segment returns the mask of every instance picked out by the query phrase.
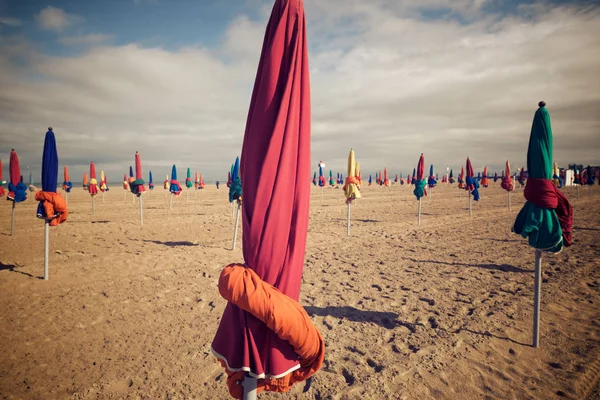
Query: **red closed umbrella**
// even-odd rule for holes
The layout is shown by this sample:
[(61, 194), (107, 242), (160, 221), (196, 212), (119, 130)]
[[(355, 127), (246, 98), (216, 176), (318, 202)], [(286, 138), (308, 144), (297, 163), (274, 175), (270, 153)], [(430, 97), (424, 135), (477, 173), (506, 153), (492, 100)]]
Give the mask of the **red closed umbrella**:
[[(241, 179), (243, 187), (243, 245), (244, 265), (231, 265), (225, 268), (219, 280), (219, 291), (228, 301), (212, 345), (213, 353), (220, 359), (228, 374), (228, 385), (231, 395), (239, 399), (244, 393), (240, 381), (254, 382), (248, 376), (258, 379), (257, 390), (288, 391), (294, 383), (308, 378), (319, 369), (324, 357), (324, 345), (323, 340), (306, 313), (298, 303), (305, 252), (308, 224), (310, 188), (310, 88), (303, 0), (276, 0), (268, 24), (249, 110), (241, 157)], [(279, 174), (290, 179), (276, 179)], [(284, 310), (288, 305), (295, 305), (289, 310)]]
[(2, 187), (3, 183), (2, 174), (2, 162), (0, 159), (0, 197), (3, 197), (5, 194), (4, 188)]

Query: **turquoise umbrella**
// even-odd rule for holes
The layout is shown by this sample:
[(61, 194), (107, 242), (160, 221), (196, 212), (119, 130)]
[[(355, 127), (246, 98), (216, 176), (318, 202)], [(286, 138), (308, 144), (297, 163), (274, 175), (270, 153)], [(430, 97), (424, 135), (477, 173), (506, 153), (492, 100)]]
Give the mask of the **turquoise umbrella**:
[(567, 246), (571, 244), (572, 210), (570, 204), (561, 192), (557, 190), (552, 180), (553, 154), (553, 140), (549, 113), (545, 107), (545, 102), (540, 102), (539, 107), (534, 116), (527, 155), (527, 167), (529, 175), (524, 192), (526, 203), (517, 216), (512, 231), (521, 235), (529, 240), (529, 245), (535, 249), (534, 321), (533, 326), (533, 346), (538, 348), (539, 340), (539, 320), (541, 289), (541, 251), (556, 253), (562, 251), (563, 245)]
[[(563, 246), (563, 234), (559, 220), (555, 210), (538, 206), (528, 198), (528, 193), (525, 193), (527, 201), (517, 216), (512, 231), (528, 239), (529, 245), (538, 250), (556, 253), (560, 252)], [(547, 180), (551, 182), (553, 162), (553, 139), (549, 112), (540, 102), (540, 106), (536, 112), (534, 117), (527, 156), (527, 168), (530, 178)], [(530, 186), (529, 194), (534, 195)]]

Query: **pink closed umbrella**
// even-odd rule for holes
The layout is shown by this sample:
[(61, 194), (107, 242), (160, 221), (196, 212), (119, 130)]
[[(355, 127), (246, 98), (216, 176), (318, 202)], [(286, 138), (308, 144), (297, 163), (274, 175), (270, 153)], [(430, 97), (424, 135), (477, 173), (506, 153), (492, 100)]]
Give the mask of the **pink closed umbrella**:
[[(294, 383), (308, 378), (320, 368), (324, 354), (324, 345), (320, 335), (298, 302), (304, 261), (308, 224), (310, 188), (310, 88), (303, 0), (276, 0), (266, 31), (248, 116), (241, 158), (243, 237), (244, 265), (231, 265), (225, 268), (219, 280), (219, 291), (228, 301), (212, 345), (213, 352), (222, 362), (228, 375), (228, 388), (233, 397), (240, 398), (245, 391), (248, 396), (253, 390), (252, 383), (255, 390), (288, 391)], [(290, 326), (280, 320), (287, 317), (276, 312), (287, 304), (294, 304), (297, 314)], [(250, 280), (232, 279), (230, 275), (237, 272)], [(273, 313), (267, 317), (256, 310), (256, 307)], [(313, 342), (312, 351), (306, 352), (306, 342)], [(265, 289), (274, 296), (260, 297)], [(273, 304), (273, 297), (286, 299)], [(306, 333), (308, 337), (297, 337), (299, 331)], [(250, 293), (248, 287), (261, 288)], [(279, 175), (291, 179), (275, 179)]]

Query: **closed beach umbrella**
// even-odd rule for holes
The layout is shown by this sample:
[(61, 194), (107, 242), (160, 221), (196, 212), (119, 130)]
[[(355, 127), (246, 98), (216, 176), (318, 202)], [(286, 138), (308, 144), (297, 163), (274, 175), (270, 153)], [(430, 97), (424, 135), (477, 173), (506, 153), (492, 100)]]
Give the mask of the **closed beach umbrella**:
[(356, 177), (356, 167), (355, 154), (353, 149), (351, 149), (348, 158), (348, 162), (347, 177), (343, 186), (344, 194), (346, 198), (347, 208), (347, 235), (350, 236), (350, 213), (351, 203), (356, 199), (360, 198), (361, 196), (358, 185), (360, 184)]
[(484, 169), (482, 178), (480, 183), (482, 187), (487, 188), (489, 183), (488, 177), (487, 166), (485, 166)]
[(2, 176), (3, 171), (2, 170), (2, 160), (0, 160), (0, 197), (2, 197), (6, 194), (5, 193), (4, 189), (2, 185), (6, 184), (5, 183)]
[(36, 193), (35, 198), (39, 202), (37, 212), (37, 217), (45, 220), (44, 260), (44, 279), (49, 279), (49, 226), (56, 226), (66, 221), (68, 217), (68, 211), (66, 202), (57, 191), (58, 169), (58, 156), (55, 137), (52, 128), (48, 128), (45, 138), (42, 160), (42, 191)]
[[(219, 292), (228, 302), (211, 348), (226, 370), (229, 390), (234, 398), (243, 398), (245, 388), (248, 398), (254, 389), (287, 392), (294, 383), (307, 379), (319, 369), (324, 359), (324, 341), (299, 301), (307, 235), (310, 194), (310, 92), (303, 1), (277, 0), (274, 5), (265, 38), (248, 117), (241, 158), (241, 179), (243, 186), (243, 248), (244, 264), (230, 265), (223, 270), (219, 279)], [(286, 179), (276, 179), (278, 173)]]
[(63, 189), (66, 193), (70, 193), (70, 192), (72, 188), (72, 183), (69, 178), (68, 166), (64, 166), (63, 175), (64, 175), (64, 179), (62, 187)]
[(533, 346), (538, 348), (539, 340), (539, 320), (541, 289), (541, 268), (542, 252), (559, 253), (564, 246), (569, 246), (573, 240), (571, 234), (573, 219), (573, 213), (570, 203), (561, 191), (557, 189), (552, 180), (553, 141), (550, 115), (545, 106), (545, 102), (540, 102), (539, 107), (535, 113), (532, 126), (527, 154), (527, 167), (529, 175), (524, 192), (526, 203), (516, 217), (512, 230), (528, 240), (529, 245), (535, 249), (534, 321), (533, 328)]
[(560, 175), (559, 167), (558, 166), (556, 162), (553, 165), (553, 179), (554, 183), (557, 188), (562, 188), (563, 184), (563, 181)]
[(428, 184), (429, 188), (432, 188), (436, 186), (437, 182), (436, 178), (434, 176), (434, 167), (432, 163), (430, 166), (429, 177), (428, 176), (427, 186)]
[(187, 173), (185, 183), (187, 189), (191, 189), (193, 187), (193, 183), (191, 177), (191, 170), (188, 166)]
[(89, 194), (93, 197), (97, 195), (98, 193), (98, 184), (95, 165), (93, 161), (90, 164), (90, 177), (88, 190)]
[(534, 116), (527, 156), (527, 164), (530, 177), (527, 182), (524, 194), (527, 201), (517, 216), (513, 229), (515, 233), (519, 234), (528, 239), (530, 246), (542, 251), (553, 252), (559, 252), (564, 245), (570, 245), (571, 241), (572, 211), (567, 199), (555, 186), (552, 180), (553, 139), (549, 113), (542, 102)]
[(169, 189), (172, 195), (178, 196), (182, 193), (182, 189), (177, 179), (177, 176), (176, 165), (173, 165)]

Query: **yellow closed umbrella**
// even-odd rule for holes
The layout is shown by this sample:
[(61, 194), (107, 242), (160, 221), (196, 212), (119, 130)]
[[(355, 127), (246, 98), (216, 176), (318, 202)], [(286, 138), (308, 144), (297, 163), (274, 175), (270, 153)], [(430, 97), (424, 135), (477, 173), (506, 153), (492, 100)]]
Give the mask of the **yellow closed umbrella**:
[(553, 180), (555, 187), (559, 188), (561, 187), (560, 180), (559, 170), (558, 166), (556, 162), (554, 162), (553, 167)]
[(356, 160), (355, 167), (355, 176), (360, 186), (362, 183), (362, 178), (360, 168), (360, 163), (357, 161)]
[(350, 209), (352, 201), (361, 197), (359, 189), (359, 181), (356, 177), (356, 167), (355, 154), (352, 148), (349, 153), (348, 162), (348, 166), (347, 175), (343, 189), (345, 195), (347, 199), (347, 236), (350, 236)]

